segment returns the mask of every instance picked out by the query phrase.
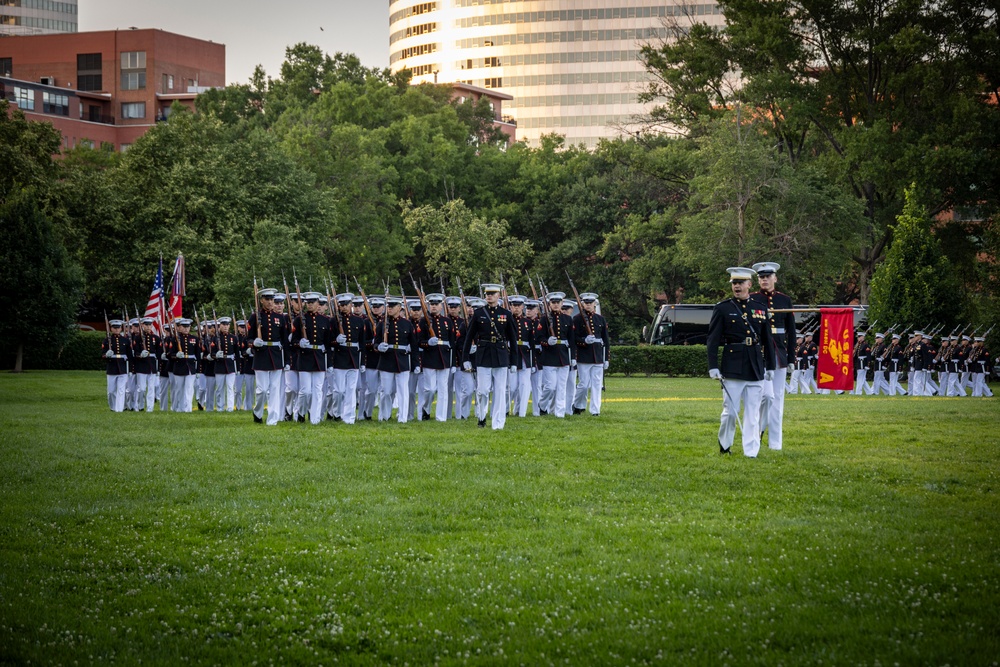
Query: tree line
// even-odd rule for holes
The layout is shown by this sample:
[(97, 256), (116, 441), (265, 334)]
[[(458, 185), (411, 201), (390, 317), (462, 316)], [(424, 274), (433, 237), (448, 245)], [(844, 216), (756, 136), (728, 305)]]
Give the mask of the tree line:
[[(357, 58), (302, 43), (289, 48), (278, 76), (269, 78), (259, 67), (249, 82), (201, 94), (193, 114), (180, 106), (122, 154), (79, 146), (54, 159), (61, 143), (57, 131), (4, 106), (0, 126), (0, 220), (9, 234), (0, 271), (6, 317), (0, 335), (7, 344), (53, 345), (73, 320), (146, 303), (158, 259), (184, 254), (187, 264), (187, 303), (228, 308), (252, 304), (251, 273), (273, 286), (293, 267), (303, 284), (334, 278), (342, 290), (354, 288), (354, 277), (371, 291), (412, 272), (425, 286), (506, 278), (528, 293), (525, 272), (561, 289), (567, 269), (579, 286), (599, 293), (614, 336), (634, 343), (659, 300), (714, 301), (726, 295), (725, 267), (768, 259), (782, 263), (780, 288), (804, 303), (872, 302), (888, 314), (905, 308), (907, 318), (946, 321), (998, 319), (997, 227), (1000, 32), (986, 2), (905, 3), (720, 0), (727, 24), (720, 29), (672, 18), (673, 37), (641, 49), (651, 80), (643, 94), (652, 111), (617, 138), (589, 150), (548, 134), (535, 146), (503, 143), (488, 103), (454, 100), (449, 85), (410, 85), (409, 74), (365, 67)], [(886, 262), (903, 208), (924, 252), (906, 244), (909, 259)], [(909, 289), (872, 288), (904, 281)], [(932, 262), (933, 270), (909, 265), (911, 261)], [(959, 214), (945, 222), (934, 217), (949, 211)]]

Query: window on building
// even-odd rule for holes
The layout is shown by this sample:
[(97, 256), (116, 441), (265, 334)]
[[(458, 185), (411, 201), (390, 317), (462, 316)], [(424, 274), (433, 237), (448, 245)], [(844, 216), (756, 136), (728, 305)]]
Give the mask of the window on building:
[(0, 58), (0, 76), (12, 76), (12, 58), (8, 57), (6, 58)]
[(121, 52), (121, 88), (124, 90), (140, 90), (146, 88), (146, 52), (143, 51)]
[(489, 89), (490, 88), (499, 88), (503, 86), (502, 80), (501, 76), (496, 78), (489, 78), (485, 79), (485, 83), (484, 87)]
[(15, 87), (13, 88), (14, 100), (19, 109), (33, 111), (35, 107), (35, 98), (34, 91), (27, 88)]
[(85, 91), (98, 91), (103, 89), (102, 70), (102, 53), (91, 53), (89, 54), (78, 54), (77, 59), (77, 89)]
[(162, 74), (162, 92), (166, 93), (173, 90), (174, 86), (174, 79), (173, 75), (167, 74)]
[(46, 92), (43, 92), (43, 111), (48, 114), (68, 116), (69, 100), (68, 96)]
[(146, 116), (146, 106), (145, 102), (134, 102), (132, 103), (122, 103), (122, 108), (121, 119), (144, 119)]

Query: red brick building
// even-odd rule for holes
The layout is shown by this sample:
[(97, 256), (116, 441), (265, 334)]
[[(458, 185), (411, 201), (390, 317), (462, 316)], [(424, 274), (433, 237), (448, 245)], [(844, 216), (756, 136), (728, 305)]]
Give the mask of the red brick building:
[(110, 144), (117, 150), (124, 150), (158, 121), (165, 120), (175, 100), (192, 107), (197, 93), (209, 88), (225, 86), (225, 45), (153, 29), (122, 30), (7, 37), (0, 38), (0, 94), (22, 109), (28, 119), (50, 122), (63, 133), (65, 149), (84, 141), (97, 145)]
[(494, 115), (493, 125), (501, 130), (506, 137), (508, 146), (516, 141), (516, 121), (503, 114), (502, 107), (503, 101), (509, 101), (514, 99), (511, 95), (495, 90), (483, 88), (459, 82), (452, 84), (452, 99), (463, 103), (470, 98), (477, 104), (483, 96), (489, 101)]

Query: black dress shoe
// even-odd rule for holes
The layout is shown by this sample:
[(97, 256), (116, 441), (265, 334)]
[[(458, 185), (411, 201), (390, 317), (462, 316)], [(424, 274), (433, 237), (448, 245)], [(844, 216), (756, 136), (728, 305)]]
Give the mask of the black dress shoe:
[(200, 403), (198, 403), (197, 406), (198, 411), (203, 411), (205, 410), (204, 406)]
[(292, 421), (293, 417), (291, 414), (287, 414), (286, 412), (286, 414), (284, 417), (284, 421)]
[(578, 415), (584, 412), (584, 409), (576, 408), (574, 406), (572, 415)]
[(540, 416), (544, 416), (549, 414), (548, 411), (544, 410), (539, 410), (539, 414)]
[(429, 413), (425, 411), (422, 415), (422, 420), (424, 421), (428, 421), (432, 418), (431, 417)]
[(482, 419), (478, 421), (478, 427), (481, 428), (485, 428), (486, 420), (484, 419)]
[(336, 416), (332, 419), (337, 422), (338, 422), (342, 421), (342, 417), (338, 416)]
[(326, 420), (329, 421), (334, 419), (334, 417), (328, 413), (326, 416)]
[(300, 423), (304, 423), (306, 420), (305, 416), (303, 415), (299, 415), (296, 421)]
[(720, 444), (720, 455), (730, 455), (731, 453), (731, 449), (732, 448), (728, 449), (722, 447), (721, 442)]
[(259, 424), (263, 423), (263, 419), (259, 417), (254, 414), (253, 417), (254, 423)]

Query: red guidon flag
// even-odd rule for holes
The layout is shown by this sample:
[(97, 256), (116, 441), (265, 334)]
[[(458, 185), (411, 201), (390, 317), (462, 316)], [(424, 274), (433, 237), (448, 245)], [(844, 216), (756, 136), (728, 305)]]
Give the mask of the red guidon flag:
[(821, 310), (821, 321), (817, 370), (817, 384), (818, 388), (850, 391), (854, 389), (853, 357), (854, 331), (853, 333), (854, 315), (852, 308), (830, 308)]

